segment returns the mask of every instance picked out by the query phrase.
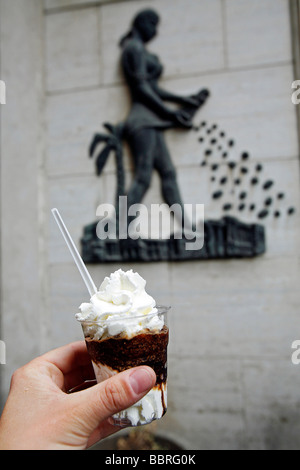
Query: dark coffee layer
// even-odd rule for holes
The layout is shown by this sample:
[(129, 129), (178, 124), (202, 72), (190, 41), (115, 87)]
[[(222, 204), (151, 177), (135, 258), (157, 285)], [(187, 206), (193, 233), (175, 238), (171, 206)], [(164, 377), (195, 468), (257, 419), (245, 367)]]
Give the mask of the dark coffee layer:
[(156, 384), (165, 383), (167, 376), (167, 348), (169, 337), (169, 330), (165, 325), (162, 330), (158, 333), (147, 331), (128, 339), (120, 336), (112, 337), (102, 340), (94, 340), (89, 337), (85, 338), (88, 351), (93, 362), (106, 365), (119, 372), (134, 367), (142, 365), (148, 365), (155, 371), (157, 379)]
[(156, 386), (155, 388), (161, 392), (161, 399), (163, 411), (162, 417), (166, 413), (167, 409), (166, 401), (165, 397), (165, 393), (164, 384), (161, 383), (157, 385)]

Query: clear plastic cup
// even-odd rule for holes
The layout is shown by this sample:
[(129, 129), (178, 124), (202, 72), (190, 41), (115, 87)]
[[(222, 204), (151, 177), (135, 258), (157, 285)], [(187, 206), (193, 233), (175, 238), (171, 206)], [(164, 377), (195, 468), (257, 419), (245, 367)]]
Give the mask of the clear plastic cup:
[[(157, 307), (157, 313), (135, 317), (128, 315), (127, 319), (122, 319), (122, 331), (120, 331), (120, 319), (114, 321), (112, 316), (109, 322), (109, 335), (106, 328), (103, 329), (103, 322), (80, 321), (84, 334), (88, 352), (91, 358), (96, 378), (98, 383), (120, 372), (137, 366), (144, 365), (150, 366), (156, 372), (156, 384), (143, 399), (129, 408), (114, 415), (110, 420), (114, 425), (126, 427), (148, 424), (154, 420), (162, 418), (167, 410), (167, 348), (169, 337), (169, 330), (167, 324), (167, 313), (170, 307)], [(136, 332), (129, 335), (125, 332)]]

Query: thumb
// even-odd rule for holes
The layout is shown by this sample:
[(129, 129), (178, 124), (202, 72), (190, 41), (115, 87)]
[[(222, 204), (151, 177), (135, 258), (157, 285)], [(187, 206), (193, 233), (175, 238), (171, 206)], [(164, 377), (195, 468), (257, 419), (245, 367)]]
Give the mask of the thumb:
[(110, 417), (110, 416), (131, 406), (145, 396), (155, 384), (156, 380), (156, 373), (149, 367), (145, 366), (141, 366), (121, 372), (106, 380), (90, 388), (73, 395), (77, 403), (73, 404), (76, 411), (76, 415), (85, 426), (88, 432), (92, 432), (100, 423)]

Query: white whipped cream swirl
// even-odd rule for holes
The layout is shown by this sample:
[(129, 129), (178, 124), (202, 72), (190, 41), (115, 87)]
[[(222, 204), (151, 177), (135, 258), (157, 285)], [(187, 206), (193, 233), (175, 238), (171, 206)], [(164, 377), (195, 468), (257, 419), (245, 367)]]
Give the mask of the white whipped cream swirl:
[(77, 320), (83, 323), (84, 334), (96, 340), (121, 334), (129, 338), (139, 333), (145, 329), (158, 332), (163, 328), (164, 322), (163, 316), (158, 314), (155, 301), (145, 290), (146, 282), (139, 274), (130, 270), (126, 272), (119, 270), (106, 277), (100, 287), (98, 292), (90, 298), (90, 303), (82, 303), (79, 308), (80, 312), (75, 315)]

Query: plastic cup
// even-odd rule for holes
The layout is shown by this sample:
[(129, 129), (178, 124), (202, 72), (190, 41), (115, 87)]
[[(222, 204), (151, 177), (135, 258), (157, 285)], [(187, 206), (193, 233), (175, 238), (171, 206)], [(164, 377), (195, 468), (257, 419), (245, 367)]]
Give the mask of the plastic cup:
[(154, 420), (162, 418), (167, 410), (167, 348), (169, 337), (169, 330), (167, 324), (167, 313), (170, 307), (157, 307), (158, 313), (147, 315), (147, 325), (150, 326), (152, 318), (157, 326), (157, 315), (161, 321), (159, 328), (151, 329), (141, 327), (146, 316), (134, 317), (129, 315), (126, 319), (121, 318), (124, 332), (124, 323), (128, 326), (127, 331), (131, 331), (139, 324), (142, 329), (128, 338), (119, 328), (119, 319), (114, 323), (112, 318), (109, 323), (109, 330), (117, 333), (109, 336), (101, 336), (103, 322), (80, 321), (83, 331), (87, 347), (93, 366), (98, 383), (124, 370), (143, 365), (149, 366), (156, 372), (156, 385), (138, 402), (129, 408), (114, 415), (111, 419), (113, 425), (127, 427), (148, 424)]

